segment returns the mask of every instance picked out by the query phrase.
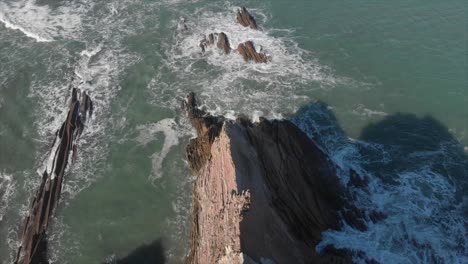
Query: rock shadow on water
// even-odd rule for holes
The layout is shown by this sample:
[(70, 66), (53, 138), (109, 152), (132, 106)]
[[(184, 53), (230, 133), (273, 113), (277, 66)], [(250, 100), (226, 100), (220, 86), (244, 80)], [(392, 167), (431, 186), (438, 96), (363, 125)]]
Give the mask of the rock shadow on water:
[[(422, 192), (419, 201), (423, 201), (427, 193), (443, 201), (449, 199), (453, 202), (440, 203), (440, 207), (433, 209), (440, 215), (426, 217), (423, 215), (413, 216), (423, 220), (435, 219), (433, 229), (439, 226), (438, 222), (447, 220), (443, 214), (455, 214), (455, 207), (460, 206), (462, 215), (455, 218), (468, 217), (467, 195), (468, 163), (468, 156), (464, 147), (454, 136), (446, 126), (436, 119), (430, 116), (419, 116), (408, 113), (398, 113), (389, 115), (377, 122), (371, 123), (364, 127), (357, 139), (350, 139), (339, 125), (332, 108), (322, 102), (315, 102), (303, 107), (290, 119), (305, 132), (327, 152), (334, 160), (345, 164), (344, 168), (358, 169), (360, 175), (364, 178), (373, 177), (373, 184), (378, 183), (378, 188), (373, 187), (373, 191), (400, 190), (393, 188), (412, 178), (418, 175), (415, 180), (418, 186), (414, 189)], [(414, 238), (409, 235), (405, 235), (402, 242), (414, 246), (422, 251), (414, 254), (428, 253), (432, 263), (443, 263), (432, 244)], [(438, 186), (442, 181), (432, 181), (431, 177), (441, 177), (454, 187), (453, 196), (449, 197), (437, 196), (441, 194), (451, 194), (451, 190), (444, 193), (446, 185)], [(459, 245), (459, 249), (453, 249), (463, 251), (463, 241), (454, 231), (453, 235)], [(373, 203), (373, 194), (369, 193), (370, 203)], [(386, 195), (395, 195), (395, 192), (390, 192)], [(350, 175), (350, 182), (354, 181)]]
[(461, 143), (450, 133), (449, 129), (436, 119), (430, 116), (419, 117), (413, 114), (403, 113), (399, 113), (388, 116), (379, 122), (367, 125), (361, 132), (359, 139), (368, 142), (382, 145), (391, 157), (388, 161), (369, 166), (370, 169), (381, 172), (382, 181), (388, 181), (397, 173), (407, 171), (413, 171), (425, 167), (436, 173), (447, 176), (450, 181), (455, 185), (466, 189), (467, 184), (466, 180), (468, 176), (468, 158)]
[(445, 176), (454, 184), (466, 190), (468, 185), (468, 159), (463, 146), (450, 132), (448, 128), (431, 116), (418, 117), (414, 114), (406, 113), (398, 113), (386, 116), (383, 120), (369, 124), (362, 129), (357, 141), (350, 140), (346, 133), (339, 124), (332, 108), (323, 102), (317, 101), (303, 107), (289, 119), (299, 127), (329, 153), (336, 152), (348, 145), (352, 144), (357, 148), (361, 166), (367, 171), (373, 171), (385, 183), (396, 184), (395, 178), (398, 173), (419, 170), (424, 166), (432, 171)]
[(166, 263), (165, 250), (161, 239), (158, 239), (149, 244), (145, 244), (140, 246), (134, 250), (128, 255), (120, 259), (111, 261), (106, 263), (119, 264), (162, 264)]

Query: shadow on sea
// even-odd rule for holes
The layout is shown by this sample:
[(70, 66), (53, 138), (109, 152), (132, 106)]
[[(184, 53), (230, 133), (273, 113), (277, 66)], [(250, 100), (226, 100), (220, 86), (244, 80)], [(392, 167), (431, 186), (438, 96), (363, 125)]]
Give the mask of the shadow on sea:
[(106, 263), (119, 264), (162, 264), (166, 263), (165, 250), (161, 239), (157, 239), (151, 243), (140, 246), (134, 250), (128, 255), (120, 259), (112, 261)]
[(344, 149), (351, 144), (357, 148), (356, 157), (348, 157), (352, 163), (354, 158), (366, 171), (371, 172), (387, 184), (398, 184), (395, 180), (399, 173), (416, 171), (426, 168), (447, 178), (451, 183), (457, 187), (457, 200), (461, 200), (468, 187), (468, 157), (462, 144), (458, 142), (443, 124), (431, 116), (420, 117), (409, 113), (398, 113), (386, 116), (380, 121), (369, 124), (362, 129), (358, 140), (351, 140), (340, 126), (335, 115), (327, 104), (320, 102), (315, 102), (303, 107), (290, 119), (312, 138), (330, 154), (336, 153)]

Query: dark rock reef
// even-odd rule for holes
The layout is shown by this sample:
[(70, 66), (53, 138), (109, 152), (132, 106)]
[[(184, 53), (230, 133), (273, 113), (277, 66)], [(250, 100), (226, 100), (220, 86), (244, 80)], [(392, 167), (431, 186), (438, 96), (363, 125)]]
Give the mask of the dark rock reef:
[(21, 243), (16, 256), (15, 264), (30, 264), (49, 263), (47, 259), (47, 230), (52, 216), (60, 198), (65, 170), (66, 170), (71, 152), (75, 159), (77, 150), (76, 143), (85, 127), (83, 123), (86, 119), (86, 115), (91, 116), (93, 109), (92, 101), (86, 92), (83, 91), (80, 97), (78, 89), (72, 87), (72, 94), (67, 116), (61, 127), (56, 133), (51, 152), (50, 163), (43, 173), (41, 183), (31, 203), (30, 211), (25, 221), (23, 230), (21, 234)]
[(188, 161), (193, 173), (197, 176), (193, 192), (193, 207), (190, 252), (186, 263), (258, 263), (269, 260), (275, 263), (352, 263), (350, 252), (340, 251), (330, 248), (320, 253), (315, 251), (315, 246), (323, 239), (321, 233), (327, 229), (340, 229), (344, 223), (361, 230), (367, 229), (362, 217), (363, 213), (351, 204), (352, 200), (345, 187), (340, 184), (334, 165), (326, 154), (304, 133), (290, 121), (261, 119), (256, 124), (245, 118), (238, 118), (235, 122), (222, 117), (212, 116), (197, 107), (195, 96), (192, 92), (184, 103), (183, 107), (199, 136), (190, 142), (187, 148)]
[(236, 18), (239, 24), (240, 24), (245, 27), (249, 27), (256, 30), (258, 29), (256, 21), (254, 18), (248, 11), (245, 7), (242, 7), (242, 8), (238, 10)]

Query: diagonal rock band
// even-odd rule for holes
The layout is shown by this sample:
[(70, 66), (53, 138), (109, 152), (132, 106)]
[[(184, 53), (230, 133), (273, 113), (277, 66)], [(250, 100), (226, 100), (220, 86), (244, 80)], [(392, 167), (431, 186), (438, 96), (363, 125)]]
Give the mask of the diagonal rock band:
[(29, 213), (24, 222), (24, 226), (21, 235), (21, 243), (16, 256), (15, 264), (48, 263), (47, 254), (47, 242), (48, 244), (47, 231), (50, 223), (50, 219), (55, 211), (57, 204), (60, 198), (64, 176), (71, 153), (72, 160), (76, 160), (77, 150), (77, 142), (84, 128), (84, 123), (87, 117), (91, 117), (93, 112), (93, 104), (89, 96), (85, 91), (81, 92), (77, 88), (72, 88), (71, 98), (66, 118), (61, 127), (56, 133), (52, 148), (50, 154), (50, 161), (43, 173), (41, 183), (32, 200)]
[(256, 263), (266, 259), (276, 263), (352, 263), (351, 256), (329, 250), (325, 253), (316, 252), (315, 247), (322, 239), (322, 231), (329, 229), (340, 229), (345, 223), (359, 230), (366, 230), (362, 212), (351, 204), (346, 188), (340, 184), (335, 167), (328, 156), (303, 132), (291, 122), (287, 120), (269, 120), (262, 118), (256, 124), (245, 118), (228, 120), (221, 116), (213, 116), (198, 108), (194, 92), (190, 93), (182, 106), (197, 133), (197, 138), (191, 140), (186, 150), (190, 168), (197, 178), (194, 184), (190, 252), (186, 263)]

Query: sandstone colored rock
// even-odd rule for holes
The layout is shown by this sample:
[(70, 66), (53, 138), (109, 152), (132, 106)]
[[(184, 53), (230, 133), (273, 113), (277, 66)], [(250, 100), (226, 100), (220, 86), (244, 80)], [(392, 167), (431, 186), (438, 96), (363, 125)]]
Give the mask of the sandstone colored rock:
[(267, 57), (264, 53), (258, 52), (256, 50), (252, 41), (247, 41), (247, 42), (239, 44), (237, 50), (242, 57), (246, 61), (254, 61), (257, 63), (267, 63), (268, 58)]
[[(262, 119), (256, 124), (245, 118), (240, 118), (236, 121), (229, 121), (221, 117), (214, 117), (197, 108), (194, 93), (188, 96), (184, 107), (199, 136), (190, 142), (187, 151), (190, 166), (197, 176), (193, 193), (193, 208), (190, 252), (186, 263), (259, 263), (268, 259), (274, 263), (349, 263), (352, 257), (333, 254), (333, 249), (327, 254), (317, 253), (314, 248), (322, 239), (321, 233), (327, 229), (339, 229), (344, 222), (353, 226), (363, 224), (361, 212), (349, 203), (345, 188), (339, 183), (334, 166), (326, 154), (304, 133), (292, 123), (286, 120), (270, 120)], [(349, 211), (349, 216), (343, 219), (339, 215)]]
[(254, 18), (248, 11), (245, 7), (242, 7), (242, 8), (238, 10), (236, 18), (238, 22), (239, 23), (243, 26), (245, 27), (249, 27), (253, 29), (258, 29), (256, 22)]

